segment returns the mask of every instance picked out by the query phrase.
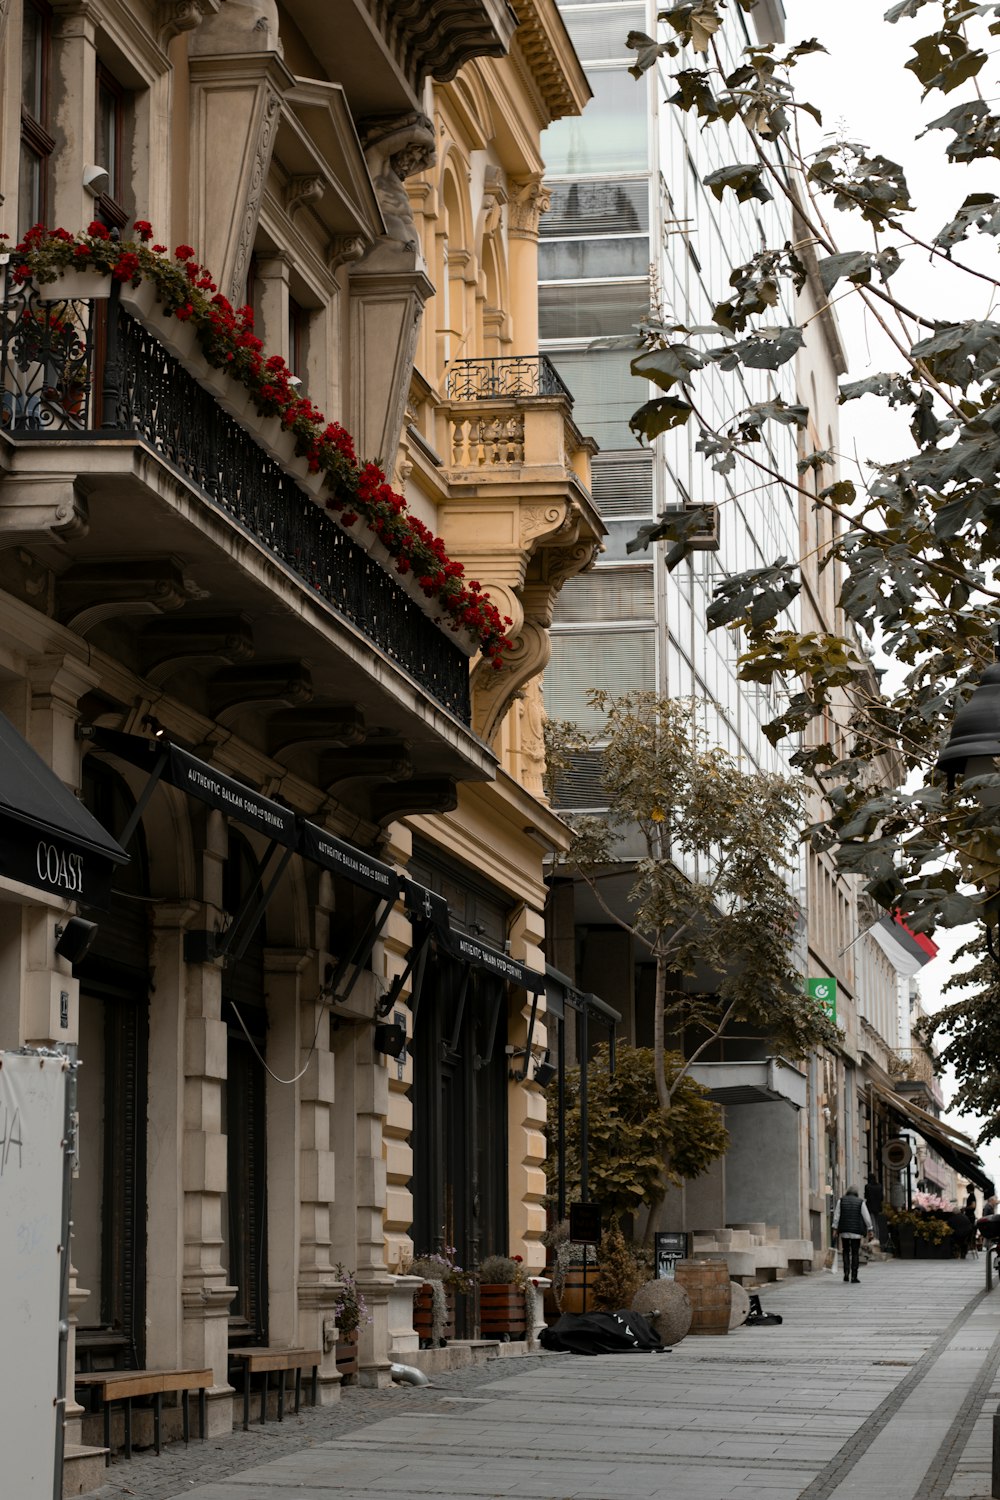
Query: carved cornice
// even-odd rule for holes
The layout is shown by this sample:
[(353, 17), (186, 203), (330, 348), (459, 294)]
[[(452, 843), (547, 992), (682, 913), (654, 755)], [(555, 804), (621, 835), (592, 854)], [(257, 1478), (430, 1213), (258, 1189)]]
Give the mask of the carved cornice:
[(453, 79), (462, 66), (476, 57), (501, 57), (507, 55), (516, 25), (515, 17), (505, 0), (366, 0), (368, 12), (388, 44), (397, 62), (417, 95), (428, 76), (440, 83)]
[(537, 0), (510, 0), (517, 17), (516, 47), (520, 51), (553, 121), (567, 115), (579, 115), (590, 93), (579, 62), (560, 23), (560, 33), (546, 25)]

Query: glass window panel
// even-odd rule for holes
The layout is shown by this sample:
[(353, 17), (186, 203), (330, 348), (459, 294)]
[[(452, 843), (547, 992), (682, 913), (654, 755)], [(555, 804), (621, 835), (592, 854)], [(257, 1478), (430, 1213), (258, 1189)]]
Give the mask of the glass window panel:
[(648, 120), (646, 90), (625, 70), (596, 71), (588, 77), (594, 96), (580, 117), (568, 117), (553, 124), (543, 135), (542, 147), (548, 174), (583, 175), (646, 169), (648, 157)]
[(598, 568), (589, 573), (570, 580), (558, 594), (555, 609), (555, 623), (565, 625), (654, 619), (654, 583), (652, 567), (634, 567), (630, 569)]
[(587, 704), (590, 689), (603, 689), (616, 695), (631, 691), (655, 689), (655, 632), (651, 629), (619, 630), (556, 632), (552, 637), (552, 656), (544, 677), (544, 696), (546, 711), (550, 716), (574, 721), (589, 731), (601, 729), (605, 717)]
[(594, 502), (603, 518), (649, 515), (652, 511), (653, 493), (653, 470), (651, 453), (639, 453), (635, 455), (597, 455), (592, 462), (591, 475), (591, 489)]
[(44, 22), (39, 12), (29, 3), (25, 3), (23, 12), (22, 33), (22, 102), (27, 112), (39, 123), (43, 123), (44, 85), (43, 60), (43, 44)]
[(647, 275), (650, 259), (648, 237), (632, 238), (592, 238), (541, 243), (539, 247), (539, 277), (541, 281), (637, 276)]
[(649, 192), (647, 180), (555, 183), (551, 185), (550, 209), (541, 217), (540, 233), (542, 237), (646, 232), (649, 227)]
[(18, 228), (19, 236), (23, 236), (27, 229), (42, 221), (44, 217), (43, 188), (43, 161), (28, 145), (22, 142), (19, 165)]
[(629, 365), (634, 353), (617, 350), (549, 350), (549, 357), (574, 395), (574, 420), (582, 433), (594, 437), (602, 450), (635, 448), (635, 437), (628, 425), (629, 419), (646, 398), (646, 384), (632, 376)]
[(642, 282), (622, 283), (600, 283), (546, 285), (539, 287), (539, 334), (542, 339), (593, 337), (627, 333), (648, 314), (649, 300), (648, 284), (645, 278)]
[(630, 31), (646, 29), (645, 5), (638, 4), (627, 6), (620, 5), (608, 10), (565, 11), (564, 19), (578, 55), (582, 62), (622, 60), (634, 61), (635, 54), (626, 48), (625, 39)]

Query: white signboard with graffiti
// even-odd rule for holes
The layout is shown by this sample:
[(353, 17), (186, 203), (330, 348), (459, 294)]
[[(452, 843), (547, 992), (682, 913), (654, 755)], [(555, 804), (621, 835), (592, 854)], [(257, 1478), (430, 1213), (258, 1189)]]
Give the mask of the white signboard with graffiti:
[(67, 1062), (62, 1057), (0, 1052), (0, 1365), (3, 1393), (0, 1409), (3, 1494), (19, 1500), (53, 1500), (56, 1441), (64, 1173), (64, 1139)]

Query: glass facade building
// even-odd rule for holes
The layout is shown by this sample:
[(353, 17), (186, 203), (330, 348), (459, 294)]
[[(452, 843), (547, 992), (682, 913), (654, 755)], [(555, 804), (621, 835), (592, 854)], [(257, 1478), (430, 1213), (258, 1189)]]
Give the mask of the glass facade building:
[[(780, 770), (785, 753), (770, 746), (761, 729), (775, 708), (766, 691), (736, 683), (736, 643), (728, 631), (708, 632), (704, 619), (716, 585), (729, 574), (798, 553), (798, 497), (742, 459), (728, 475), (716, 474), (695, 447), (699, 435), (696, 421), (641, 446), (628, 426), (630, 416), (655, 390), (630, 374), (636, 327), (650, 309), (683, 326), (710, 325), (713, 306), (726, 292), (730, 270), (765, 245), (780, 245), (791, 238), (789, 204), (778, 193), (770, 204), (740, 205), (730, 192), (719, 203), (702, 180), (720, 165), (746, 158), (744, 127), (709, 127), (664, 101), (677, 88), (671, 77), (686, 61), (668, 58), (638, 81), (627, 72), (636, 55), (624, 46), (629, 31), (656, 32), (656, 8), (630, 0), (566, 0), (561, 11), (595, 96), (581, 117), (559, 121), (542, 138), (552, 206), (541, 222), (539, 314), (543, 346), (576, 396), (575, 420), (601, 446), (593, 467), (593, 497), (608, 528), (606, 550), (593, 573), (569, 582), (558, 599), (552, 661), (544, 679), (547, 712), (596, 727), (585, 702), (587, 688), (654, 689), (667, 696), (695, 698), (709, 736), (748, 766)], [(665, 543), (630, 557), (625, 546), (640, 525), (668, 506), (709, 503), (718, 506), (719, 549), (695, 552), (668, 576), (661, 558)], [(725, 428), (744, 407), (776, 397), (795, 400), (794, 361), (776, 371), (700, 372), (695, 397), (705, 422)], [(769, 423), (757, 453), (778, 474), (795, 475), (795, 431)], [(746, 29), (754, 22), (737, 11), (717, 38), (729, 72), (742, 45), (760, 38)], [(599, 790), (582, 768), (572, 780), (575, 806), (599, 806)], [(777, 307), (774, 324), (795, 322), (791, 307)]]

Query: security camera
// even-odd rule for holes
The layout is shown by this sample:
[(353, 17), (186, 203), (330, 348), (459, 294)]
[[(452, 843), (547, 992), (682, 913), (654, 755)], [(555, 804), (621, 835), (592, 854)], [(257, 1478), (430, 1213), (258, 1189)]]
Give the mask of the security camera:
[(83, 187), (95, 198), (107, 193), (110, 187), (110, 178), (108, 170), (98, 165), (89, 165), (84, 167), (83, 176)]

